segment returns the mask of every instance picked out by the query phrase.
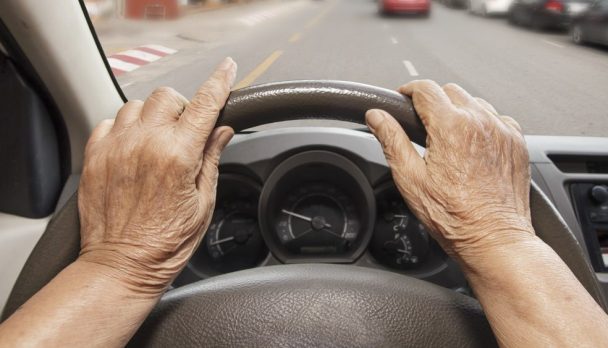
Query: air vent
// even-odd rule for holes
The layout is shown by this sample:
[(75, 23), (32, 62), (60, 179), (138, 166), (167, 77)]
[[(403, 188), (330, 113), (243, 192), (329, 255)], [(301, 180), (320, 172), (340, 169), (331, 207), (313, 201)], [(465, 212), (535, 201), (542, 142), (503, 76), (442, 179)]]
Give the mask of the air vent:
[(550, 158), (559, 170), (565, 173), (589, 173), (608, 174), (608, 156), (591, 156), (569, 155), (549, 155), (548, 157)]

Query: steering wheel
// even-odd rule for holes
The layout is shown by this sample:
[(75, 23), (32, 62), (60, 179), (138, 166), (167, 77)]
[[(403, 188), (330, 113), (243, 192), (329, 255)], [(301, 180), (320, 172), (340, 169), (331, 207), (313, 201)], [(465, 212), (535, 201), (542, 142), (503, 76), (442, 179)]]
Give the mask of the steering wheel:
[[(389, 272), (346, 265), (314, 264), (299, 264), (256, 268), (218, 276), (169, 291), (163, 297), (129, 344), (136, 346), (232, 346), (330, 346), (335, 347), (436, 346), (487, 347), (497, 344), (480, 305), (475, 299), (421, 280)], [(424, 146), (426, 134), (409, 98), (389, 90), (355, 83), (331, 81), (295, 81), (255, 86), (233, 92), (218, 122), (232, 126), (237, 131), (272, 122), (300, 119), (327, 119), (348, 121), (363, 124), (365, 111), (371, 108), (381, 108), (394, 115), (414, 142)], [(77, 199), (75, 194), (53, 218), (22, 270), (3, 313), (3, 318), (7, 317), (77, 257), (80, 243)], [(606, 310), (606, 302), (580, 246), (560, 216), (542, 192), (533, 184), (531, 188), (531, 203), (532, 221), (538, 236), (557, 252), (597, 302)]]

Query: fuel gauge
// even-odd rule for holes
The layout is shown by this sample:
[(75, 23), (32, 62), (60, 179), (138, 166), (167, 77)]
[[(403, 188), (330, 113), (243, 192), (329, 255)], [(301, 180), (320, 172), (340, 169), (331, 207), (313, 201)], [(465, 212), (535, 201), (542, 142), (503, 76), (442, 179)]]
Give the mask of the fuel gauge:
[(397, 190), (386, 190), (380, 196), (377, 202), (378, 212), (374, 232), (370, 246), (370, 251), (376, 260), (390, 267), (400, 269), (406, 269), (417, 268), (425, 262), (430, 251), (430, 243), (429, 236), (423, 224), (418, 221), (416, 217), (412, 214), (400, 195)]
[(199, 248), (191, 260), (189, 266), (199, 277), (204, 278), (218, 274), (225, 273), (256, 267), (263, 261), (268, 254), (268, 250), (261, 236), (257, 217), (259, 196), (261, 188), (258, 184), (247, 178), (236, 174), (221, 174), (218, 183), (217, 199), (213, 216), (205, 236)]

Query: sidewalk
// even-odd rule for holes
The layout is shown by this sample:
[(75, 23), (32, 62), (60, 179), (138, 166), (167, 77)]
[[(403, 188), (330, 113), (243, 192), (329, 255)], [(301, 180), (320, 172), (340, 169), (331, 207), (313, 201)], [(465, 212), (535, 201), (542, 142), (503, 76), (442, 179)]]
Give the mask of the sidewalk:
[(185, 5), (181, 7), (180, 12), (180, 16), (186, 16), (202, 12), (211, 11), (221, 9), (248, 4), (252, 2), (265, 1), (263, 0), (235, 0), (231, 1), (209, 2), (205, 2), (197, 5)]
[[(122, 12), (125, 9), (118, 9), (125, 4), (120, 4), (117, 0), (84, 0), (85, 6), (87, 10), (88, 14), (92, 21), (96, 24), (110, 18), (123, 18)], [(178, 5), (179, 11), (179, 17), (188, 16), (193, 14), (249, 4), (253, 2), (266, 1), (264, 0), (204, 0), (197, 4)]]
[(267, 19), (281, 15), (295, 5), (300, 4), (304, 0), (251, 0), (217, 6), (189, 6), (179, 19), (171, 20), (137, 20), (109, 17), (95, 21), (93, 25), (107, 56), (138, 46), (150, 44), (157, 44), (179, 50), (226, 40), (231, 33), (246, 29)]

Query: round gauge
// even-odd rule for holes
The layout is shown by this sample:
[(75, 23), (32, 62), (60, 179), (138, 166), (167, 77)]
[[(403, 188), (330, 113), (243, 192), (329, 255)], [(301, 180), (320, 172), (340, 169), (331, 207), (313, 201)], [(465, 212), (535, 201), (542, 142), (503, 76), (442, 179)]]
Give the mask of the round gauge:
[(201, 246), (191, 263), (198, 272), (207, 275), (230, 272), (255, 267), (260, 264), (267, 255), (268, 251), (261, 236), (257, 218), (258, 204), (260, 189), (259, 185), (243, 177), (234, 175), (221, 175), (218, 184), (218, 191), (216, 205), (212, 219)]
[(352, 262), (363, 253), (370, 238), (375, 217), (375, 204), (373, 192), (366, 177), (356, 165), (346, 158), (336, 153), (325, 151), (308, 151), (289, 158), (280, 164), (269, 177), (261, 194), (259, 212), (262, 234), (271, 252), (281, 261), (286, 263), (309, 262)]
[(411, 212), (396, 189), (392, 185), (390, 190), (386, 190), (379, 196), (377, 204), (377, 215), (374, 233), (370, 246), (370, 253), (380, 262), (388, 266), (399, 269), (408, 269), (420, 267), (427, 259), (431, 249), (429, 236), (424, 226)]
[(360, 225), (356, 206), (347, 194), (333, 185), (323, 182), (309, 183), (289, 193), (283, 202), (281, 210), (276, 221), (276, 232), (281, 242), (292, 252), (298, 254), (318, 254), (322, 253), (331, 254), (344, 253), (349, 251), (360, 232)]

